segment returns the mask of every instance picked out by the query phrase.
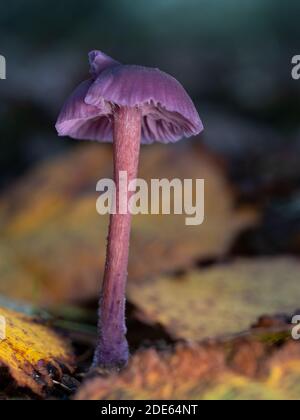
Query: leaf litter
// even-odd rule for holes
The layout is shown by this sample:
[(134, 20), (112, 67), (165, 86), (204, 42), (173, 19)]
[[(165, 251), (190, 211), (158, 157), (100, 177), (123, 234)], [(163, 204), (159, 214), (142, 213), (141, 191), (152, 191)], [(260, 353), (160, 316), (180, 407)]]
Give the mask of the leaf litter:
[[(14, 189), (6, 193), (0, 203), (0, 225), (2, 232), (0, 240), (1, 257), (0, 262), (0, 294), (44, 306), (69, 303), (78, 303), (97, 298), (99, 292), (105, 257), (108, 217), (98, 215), (95, 207), (98, 194), (95, 189), (98, 179), (112, 177), (112, 156), (110, 147), (95, 145), (86, 145), (64, 157), (43, 165), (18, 183)], [(137, 282), (146, 278), (191, 267), (196, 261), (222, 257), (227, 253), (238, 233), (247, 227), (256, 223), (257, 215), (252, 209), (236, 210), (234, 202), (234, 192), (225, 179), (225, 171), (218, 161), (201, 148), (185, 146), (181, 152), (177, 147), (157, 146), (142, 149), (139, 177), (149, 180), (153, 178), (191, 178), (205, 179), (205, 222), (199, 226), (185, 226), (185, 215), (138, 215), (134, 216), (129, 268), (129, 282)]]
[[(262, 317), (255, 328), (248, 329), (263, 313), (274, 314), (281, 312), (292, 313), (299, 305), (299, 294), (296, 279), (300, 264), (293, 258), (239, 260), (199, 270), (193, 269), (195, 262), (222, 258), (227, 255), (234, 240), (242, 230), (257, 223), (257, 213), (251, 209), (242, 211), (235, 208), (235, 193), (227, 182), (224, 169), (220, 163), (200, 148), (184, 147), (183, 153), (161, 146), (153, 146), (142, 153), (140, 176), (144, 178), (204, 178), (206, 183), (206, 219), (203, 225), (189, 229), (184, 223), (184, 216), (135, 216), (134, 221), (129, 278), (128, 298), (135, 309), (130, 315), (131, 320), (140, 322), (139, 327), (151, 325), (161, 328), (170, 339), (164, 346), (153, 338), (147, 343), (148, 349), (143, 349), (144, 341), (137, 341), (129, 366), (118, 375), (101, 376), (84, 382), (74, 398), (81, 399), (169, 398), (176, 399), (266, 399), (298, 398), (300, 378), (299, 344), (290, 340), (289, 314), (283, 323), (275, 317)], [(95, 208), (96, 197), (95, 186), (98, 179), (112, 176), (111, 149), (97, 145), (85, 146), (68, 155), (42, 166), (22, 180), (12, 191), (6, 194), (0, 203), (0, 224), (2, 229), (0, 271), (1, 276), (0, 291), (4, 296), (50, 307), (72, 303), (81, 303), (98, 296), (105, 255), (105, 243), (108, 219), (97, 215)], [(18, 386), (28, 387), (36, 394), (45, 396), (47, 391), (53, 394), (55, 387), (66, 388), (67, 393), (78, 386), (79, 375), (73, 376), (74, 360), (68, 341), (32, 317), (2, 308), (0, 312), (13, 319), (11, 339), (0, 342), (0, 359)], [(77, 369), (82, 377), (87, 364), (82, 355), (77, 358)], [(14, 359), (9, 349), (33, 349)], [(89, 337), (88, 352), (91, 357), (92, 333)], [(74, 335), (72, 345), (79, 346)], [(211, 336), (210, 342), (202, 341)]]

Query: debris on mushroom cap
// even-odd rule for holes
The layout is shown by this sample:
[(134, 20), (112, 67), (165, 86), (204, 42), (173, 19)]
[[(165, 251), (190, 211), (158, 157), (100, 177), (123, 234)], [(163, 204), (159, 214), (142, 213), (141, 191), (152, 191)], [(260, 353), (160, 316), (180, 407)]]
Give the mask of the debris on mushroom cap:
[(76, 139), (81, 139), (103, 141), (112, 141), (113, 110), (115, 106), (139, 107), (142, 111), (142, 143), (151, 143), (155, 141), (166, 143), (171, 142), (200, 133), (204, 128), (192, 101), (180, 83), (173, 77), (157, 69), (133, 65), (123, 65), (99, 51), (92, 51), (89, 55), (92, 78), (80, 84), (66, 102), (59, 116), (56, 126), (59, 136), (69, 136)]

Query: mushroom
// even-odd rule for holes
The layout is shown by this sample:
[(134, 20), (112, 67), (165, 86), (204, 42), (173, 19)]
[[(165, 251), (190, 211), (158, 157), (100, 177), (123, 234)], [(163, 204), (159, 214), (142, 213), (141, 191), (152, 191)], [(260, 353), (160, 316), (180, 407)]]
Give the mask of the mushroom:
[[(117, 369), (127, 364), (129, 353), (126, 337), (125, 312), (125, 300), (131, 221), (131, 215), (128, 209), (122, 215), (119, 211), (119, 171), (126, 171), (128, 184), (137, 177), (140, 145), (156, 142), (168, 143), (200, 133), (204, 128), (192, 101), (180, 83), (171, 76), (155, 68), (132, 65), (123, 65), (99, 51), (91, 51), (89, 57), (91, 78), (81, 83), (66, 102), (55, 125), (59, 136), (69, 136), (76, 139), (87, 139), (102, 142), (108, 141), (113, 143), (114, 177), (116, 186), (117, 212), (110, 215), (106, 262), (99, 307), (99, 336), (94, 357), (93, 366)], [(133, 193), (128, 191), (126, 204)]]

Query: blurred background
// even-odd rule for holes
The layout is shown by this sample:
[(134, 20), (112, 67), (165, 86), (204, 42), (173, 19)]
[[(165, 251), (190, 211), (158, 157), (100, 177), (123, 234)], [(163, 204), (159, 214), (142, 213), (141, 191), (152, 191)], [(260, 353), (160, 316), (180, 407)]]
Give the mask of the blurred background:
[(0, 18), (0, 53), (7, 58), (7, 80), (0, 83), (0, 147), (0, 190), (9, 187), (12, 182), (42, 160), (48, 159), (76, 146), (73, 140), (57, 138), (54, 128), (55, 120), (65, 98), (77, 83), (88, 76), (87, 52), (92, 49), (101, 49), (121, 62), (143, 64), (160, 68), (171, 73), (182, 82), (194, 100), (205, 125), (205, 132), (201, 139), (207, 147), (225, 158), (230, 165), (229, 174), (239, 186), (241, 197), (248, 200), (264, 197), (264, 204), (269, 206), (268, 195), (271, 189), (278, 199), (269, 210), (271, 221), (281, 210), (283, 193), (293, 228), (300, 223), (293, 207), (298, 208), (300, 198), (298, 188), (300, 174), (299, 155), (300, 143), (299, 104), (300, 83), (291, 79), (291, 57), (299, 52), (299, 2), (291, 0), (284, 4), (278, 0), (245, 0), (242, 4), (236, 0), (170, 0), (160, 1), (114, 0), (64, 1), (58, 2), (31, 0), (13, 0), (2, 8)]
[[(79, 356), (87, 350), (81, 370), (89, 365), (96, 336), (96, 309), (105, 258), (105, 248), (108, 219), (96, 214), (96, 181), (112, 174), (111, 147), (57, 137), (54, 125), (64, 101), (78, 83), (89, 77), (87, 53), (98, 48), (122, 63), (148, 65), (169, 72), (182, 83), (194, 101), (205, 127), (204, 132), (198, 137), (172, 145), (143, 147), (139, 174), (144, 178), (183, 177), (205, 179), (206, 220), (202, 226), (188, 227), (174, 216), (138, 216), (134, 218), (129, 270), (127, 318), (131, 349), (147, 344), (159, 347), (162, 341), (169, 343), (183, 339), (199, 341), (211, 335), (243, 332), (263, 314), (293, 313), (299, 306), (299, 264), (300, 244), (300, 82), (292, 79), (292, 57), (300, 53), (300, 1), (258, 0), (66, 0), (55, 2), (48, 0), (11, 0), (0, 8), (0, 52), (7, 60), (7, 80), (0, 80), (0, 304), (10, 299), (50, 308), (60, 321), (56, 324), (69, 333)], [(251, 347), (248, 356), (243, 356), (247, 364), (253, 354)], [(268, 319), (262, 326), (274, 325)], [(172, 276), (161, 279), (162, 274)]]
[(141, 64), (157, 67), (175, 76), (187, 89), (194, 101), (205, 126), (204, 134), (192, 141), (219, 160), (224, 170), (224, 176), (235, 191), (234, 206), (250, 204), (259, 210), (261, 222), (254, 228), (247, 229), (238, 236), (230, 252), (243, 255), (299, 253), (300, 209), (300, 126), (299, 120), (300, 83), (291, 78), (291, 58), (299, 52), (300, 28), (298, 24), (300, 9), (299, 2), (291, 0), (286, 4), (276, 0), (246, 0), (241, 3), (236, 0), (154, 0), (150, 2), (133, 0), (74, 1), (68, 0), (59, 2), (30, 0), (12, 0), (2, 8), (0, 18), (0, 53), (7, 59), (7, 80), (0, 80), (0, 188), (4, 203), (10, 195), (10, 188), (20, 182), (32, 189), (24, 176), (41, 164), (82, 146), (80, 142), (57, 136), (54, 127), (57, 116), (65, 99), (77, 84), (88, 76), (87, 53), (92, 49), (100, 49), (121, 62)]
[(298, 159), (300, 129), (298, 116), (300, 83), (291, 79), (291, 57), (299, 52), (300, 29), (298, 23), (300, 8), (299, 2), (290, 0), (284, 5), (278, 0), (245, 0), (242, 4), (236, 0), (154, 0), (150, 2), (133, 0), (90, 0), (86, 1), (68, 0), (58, 2), (31, 0), (12, 0), (2, 8), (0, 18), (0, 53), (7, 58), (7, 80), (0, 83), (0, 128), (1, 132), (0, 187), (5, 188), (17, 177), (25, 173), (33, 165), (75, 146), (74, 141), (57, 138), (54, 128), (55, 120), (64, 100), (77, 83), (88, 77), (87, 53), (92, 49), (100, 49), (120, 61), (158, 67), (172, 74), (182, 82), (195, 102), (206, 128), (202, 141), (210, 148), (232, 162), (231, 174), (241, 186), (245, 194), (250, 194), (254, 188), (269, 186), (276, 177), (283, 182), (295, 184), (300, 172)]

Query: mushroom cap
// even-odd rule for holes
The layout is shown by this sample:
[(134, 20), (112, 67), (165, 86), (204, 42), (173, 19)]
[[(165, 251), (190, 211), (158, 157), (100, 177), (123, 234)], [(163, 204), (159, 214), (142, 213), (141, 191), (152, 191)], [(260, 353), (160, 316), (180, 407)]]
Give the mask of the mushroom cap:
[(174, 142), (182, 138), (198, 134), (204, 129), (197, 111), (192, 101), (182, 86), (176, 79), (159, 69), (133, 65), (123, 65), (99, 51), (92, 51), (89, 55), (91, 78), (83, 82), (78, 86), (65, 103), (56, 123), (57, 132), (61, 136), (69, 136), (76, 139), (95, 140), (102, 142), (113, 140), (113, 115), (115, 107), (137, 107), (141, 109), (142, 115), (142, 143), (151, 143), (155, 141), (165, 143)]

